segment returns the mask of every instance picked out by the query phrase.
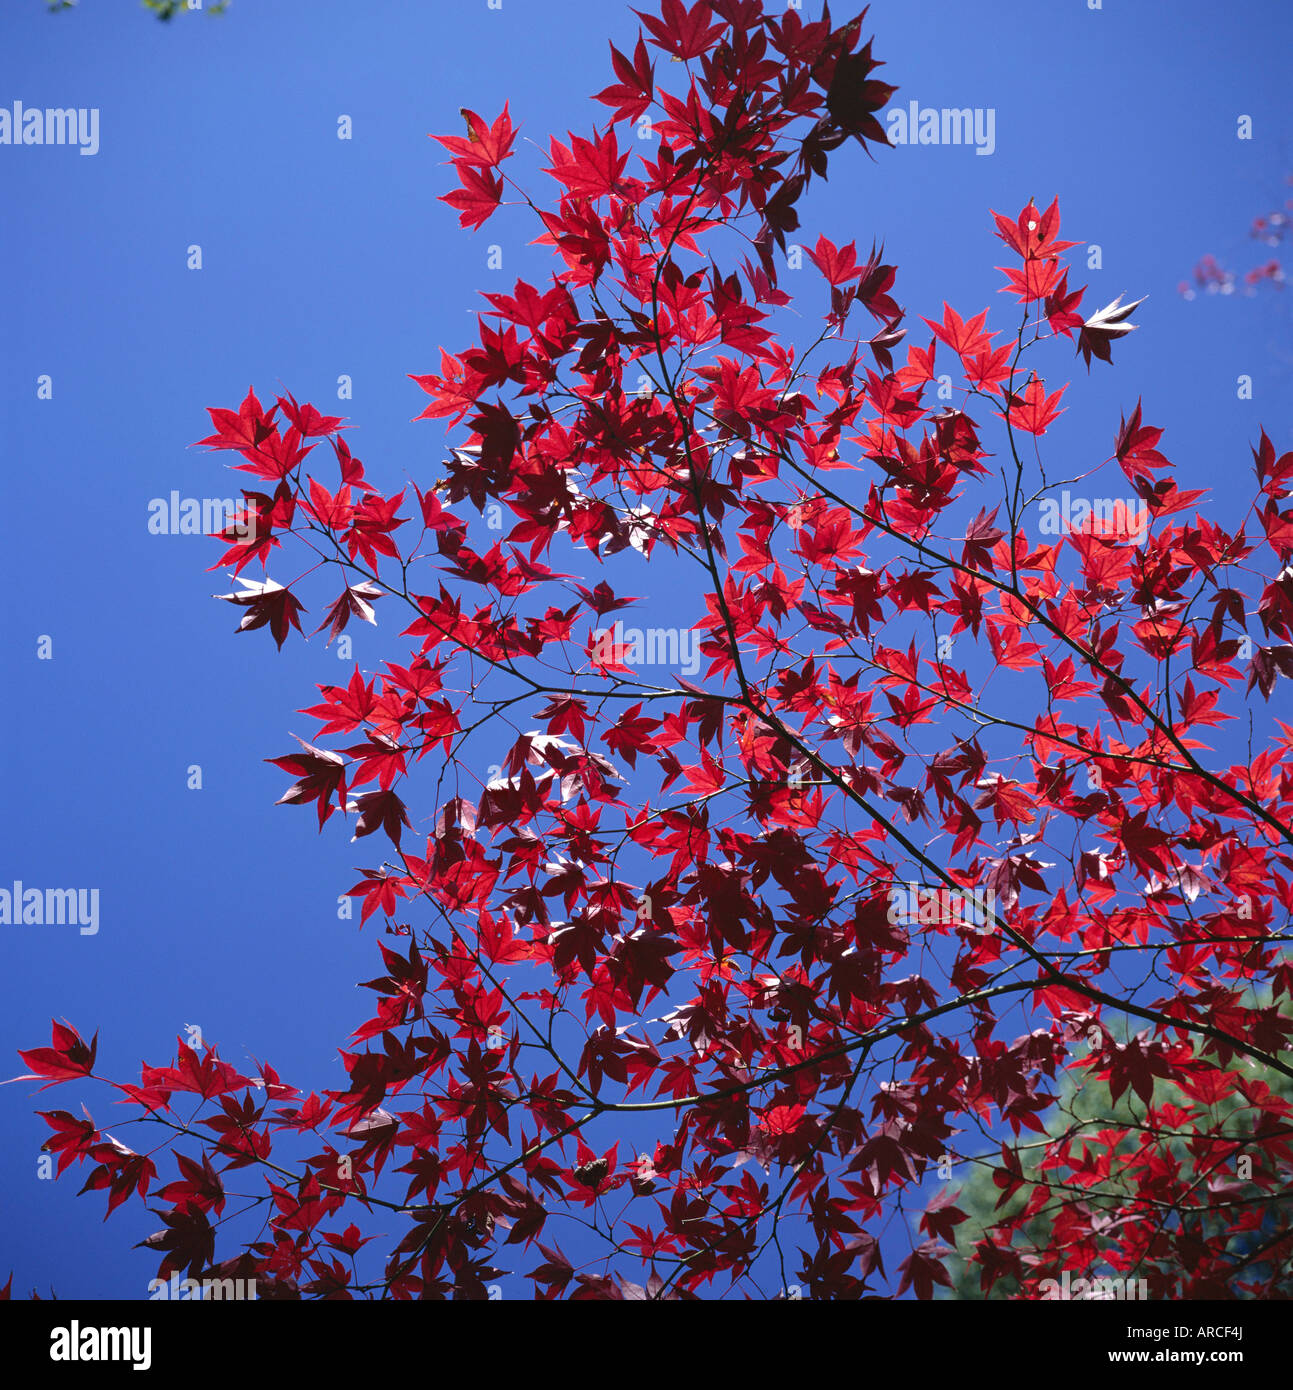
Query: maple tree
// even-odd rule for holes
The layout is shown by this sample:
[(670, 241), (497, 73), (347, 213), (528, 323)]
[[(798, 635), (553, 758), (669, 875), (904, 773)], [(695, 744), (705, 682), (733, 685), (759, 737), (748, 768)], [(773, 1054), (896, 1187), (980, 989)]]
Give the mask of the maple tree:
[[(1028, 531), (1065, 448), (1064, 375), (1109, 370), (1141, 301), (1096, 305), (1070, 279), (1057, 201), (994, 216), (1009, 307), (909, 317), (882, 249), (816, 237), (793, 307), (784, 267), (808, 192), (840, 158), (887, 144), (878, 117), (892, 95), (857, 17), (842, 25), (750, 0), (663, 0), (600, 93), (594, 129), (550, 142), (547, 197), (509, 176), (518, 131), (509, 108), (442, 138), (457, 184), (443, 199), (472, 230), (508, 203), (532, 216), (552, 277), (488, 295), (473, 340), (415, 379), (451, 440), (442, 473), (387, 496), (347, 445), (344, 422), (286, 394), (213, 411), (208, 445), (253, 479), (223, 540), (242, 632), (266, 628), (274, 644), (363, 621), (402, 638), (380, 669), (321, 690), (302, 711), (317, 727), (272, 762), (292, 780), (280, 800), (381, 849), (350, 889), (364, 923), (383, 924), (373, 1010), (348, 1039), (336, 1088), (303, 1095), (266, 1060), (245, 1076), (209, 1046), (107, 1086), (138, 1124), (135, 1149), (69, 1110), (43, 1111), (60, 1171), (89, 1165), (84, 1189), (158, 1212), (159, 1273), (255, 1278), (262, 1298), (480, 1298), (503, 1275), (541, 1299), (928, 1296), (951, 1285), (951, 1250), (968, 1218), (952, 1189), (906, 1215), (943, 1158), (987, 1164), (1002, 1203), (979, 1223), (967, 1258), (983, 1290), (1102, 1267), (1146, 1277), (1154, 1297), (1268, 1291), (1293, 1243), (1277, 1194), (1289, 1181), (1289, 967), (1281, 921), (1293, 904), (1293, 730), (1268, 712), (1276, 683), (1293, 675), (1293, 458), (1259, 435), (1252, 500), (1228, 530), (1174, 482), (1159, 427), (1131, 399), (1088, 486), (1130, 490), (1149, 516), (1140, 532), (1098, 512), (1052, 539)], [(700, 639), (701, 673), (650, 680), (632, 651), (598, 636), (606, 619), (666, 585)], [(49, 1086), (96, 1076), (97, 1045), (65, 1022), (23, 1062)], [(1105, 1124), (1048, 1136), (1041, 1115), (1085, 1086), (1121, 1105)], [(1258, 1232), (1265, 1262), (1198, 1238), (1200, 1205), (1234, 1229)], [(1231, 761), (1207, 746), (1209, 731), (1240, 717), (1253, 731)], [(489, 507), (511, 517), (495, 544), (476, 541)], [(361, 1274), (360, 1250), (377, 1240), (381, 1265)], [(257, 1227), (238, 1226), (249, 1183)]]

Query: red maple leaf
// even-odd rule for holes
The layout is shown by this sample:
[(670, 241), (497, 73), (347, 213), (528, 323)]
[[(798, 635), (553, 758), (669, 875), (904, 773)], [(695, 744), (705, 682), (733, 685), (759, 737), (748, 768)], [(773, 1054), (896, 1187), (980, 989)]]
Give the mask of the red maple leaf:
[(639, 35), (632, 63), (611, 44), (612, 63), (619, 82), (602, 90), (595, 99), (615, 108), (614, 117), (616, 121), (636, 122), (651, 106), (654, 92), (654, 72), (643, 39)]
[(46, 1089), (51, 1085), (92, 1074), (97, 1054), (97, 1032), (87, 1045), (73, 1027), (52, 1020), (52, 1046), (18, 1052), (24, 1063), (33, 1069), (31, 1074), (13, 1078), (13, 1081), (49, 1078), (48, 1084), (40, 1089)]
[(712, 17), (710, 0), (698, 0), (689, 8), (680, 0), (662, 0), (660, 18), (634, 10), (652, 36), (653, 43), (677, 59), (686, 60), (698, 57), (706, 52), (724, 28), (721, 24), (709, 22)]
[(461, 161), (454, 163), (462, 186), (439, 198), (459, 211), (459, 222), (462, 227), (472, 229), (484, 224), (497, 208), (501, 200), (503, 189), (502, 179), (485, 168)]
[(460, 113), (468, 124), (468, 134), (466, 138), (454, 136), (432, 136), (455, 156), (454, 161), (461, 176), (464, 172), (461, 166), (478, 166), (483, 169), (495, 168), (509, 156), (517, 133), (511, 124), (508, 102), (501, 113), (491, 126), (474, 112), (462, 107)]
[(301, 804), (316, 801), (320, 826), (328, 819), (336, 808), (330, 804), (333, 796), (337, 797), (339, 806), (345, 804), (346, 762), (338, 753), (315, 747), (294, 735), (304, 752), (266, 760), (300, 778), (275, 804)]
[(268, 578), (262, 582), (245, 579), (235, 575), (235, 582), (243, 586), (243, 592), (213, 596), (248, 609), (239, 624), (238, 631), (249, 631), (268, 625), (280, 650), (292, 626), (301, 631), (297, 614), (306, 611), (291, 590)]
[(1048, 397), (1045, 393), (1042, 380), (1032, 377), (1021, 395), (1007, 391), (1005, 397), (1008, 410), (1000, 413), (1011, 425), (1034, 435), (1044, 434), (1047, 428), (1061, 411), (1057, 404), (1063, 393), (1064, 387)]

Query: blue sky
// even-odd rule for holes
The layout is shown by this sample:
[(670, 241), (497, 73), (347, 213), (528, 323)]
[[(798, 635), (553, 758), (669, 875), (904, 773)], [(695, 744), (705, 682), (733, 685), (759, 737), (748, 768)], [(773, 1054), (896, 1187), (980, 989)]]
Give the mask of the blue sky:
[[(586, 97), (611, 81), (607, 40), (630, 49), (638, 23), (627, 7), (607, 0), (442, 0), (421, 4), (238, 0), (223, 18), (186, 14), (166, 26), (122, 0), (49, 16), (39, 0), (7, 0), (0, 22), (0, 105), (98, 107), (99, 151), (0, 145), (0, 293), (11, 330), (0, 345), (6, 504), (0, 515), (7, 597), (0, 620), (5, 658), (5, 822), (0, 882), (98, 887), (101, 929), (0, 926), (0, 1076), (22, 1070), (13, 1050), (46, 1043), (52, 1015), (101, 1034), (100, 1069), (120, 1078), (173, 1055), (175, 1035), (194, 1022), (234, 1065), (265, 1057), (304, 1090), (338, 1083), (335, 1049), (361, 1018), (354, 982), (374, 975), (374, 933), (336, 919), (336, 901), (374, 856), (275, 802), (286, 782), (264, 759), (287, 752), (315, 683), (344, 681), (352, 671), (317, 639), (274, 653), (266, 633), (236, 636), (213, 541), (148, 533), (151, 498), (235, 496), (239, 478), (189, 444), (208, 432), (205, 408), (284, 390), (353, 421), (349, 442), (379, 487), (432, 480), (442, 452), (439, 426), (409, 423), (426, 400), (406, 374), (438, 370), (439, 348), (466, 344), (481, 291), (547, 278), (547, 259), (521, 211), (506, 209), (474, 236), (437, 197), (454, 184), (427, 132), (458, 133), (462, 105), (492, 117), (504, 103), (535, 143), (605, 118)], [(1205, 251), (1247, 266), (1269, 254), (1246, 240), (1250, 221), (1288, 197), (1287, 73), (1275, 61), (1293, 46), (1293, 11), (1271, 0), (1235, 19), (1203, 0), (1024, 3), (877, 0), (867, 21), (898, 103), (994, 109), (996, 149), (917, 147), (843, 154), (808, 205), (799, 240), (883, 241), (909, 315), (1005, 310), (989, 208), (1008, 213), (1058, 194), (1067, 237), (1101, 246), (1087, 305), (1149, 294), (1113, 372), (1072, 367), (1065, 430), (1053, 446), (1093, 463), (1108, 453), (1119, 417), (1140, 395), (1184, 486), (1216, 488), (1222, 518), (1261, 422), (1281, 449), (1291, 447), (1288, 306), (1279, 298), (1182, 300), (1175, 288)], [(102, 1222), (103, 1198), (35, 1177), (45, 1126), (31, 1111), (89, 1102), (102, 1129), (115, 1120), (101, 1093), (62, 1087), (34, 1098), (23, 1083), (0, 1090), (0, 1277), (67, 1297), (143, 1297), (156, 1259), (129, 1247), (157, 1224), (135, 1206)], [(356, 635), (355, 658), (368, 669), (391, 651), (370, 628)], [(537, 175), (541, 154), (527, 146), (512, 171)], [(485, 269), (489, 244), (502, 247), (502, 271)], [(353, 400), (336, 401), (340, 375), (353, 378)], [(1238, 375), (1252, 376), (1252, 400), (1237, 398)], [(1253, 139), (1237, 139), (1239, 116), (1252, 116)], [(203, 769), (200, 792), (185, 785), (192, 764)], [(187, 268), (189, 246), (202, 247), (202, 269)]]

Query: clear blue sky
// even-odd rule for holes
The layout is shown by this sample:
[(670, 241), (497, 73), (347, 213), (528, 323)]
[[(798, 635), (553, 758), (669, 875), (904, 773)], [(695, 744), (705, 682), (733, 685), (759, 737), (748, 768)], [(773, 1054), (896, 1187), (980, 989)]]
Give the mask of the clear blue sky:
[[(0, 881), (99, 888), (101, 929), (0, 926), (0, 1077), (23, 1071), (14, 1049), (46, 1044), (51, 1015), (101, 1033), (101, 1069), (120, 1078), (173, 1055), (175, 1035), (194, 1022), (234, 1065), (265, 1057), (305, 1090), (339, 1083), (335, 1049), (362, 1017), (354, 982), (374, 975), (374, 932), (336, 919), (335, 901), (373, 856), (339, 832), (318, 836), (312, 815), (273, 806), (286, 781), (262, 759), (286, 753), (314, 685), (350, 675), (320, 638), (273, 653), (266, 633), (234, 637), (237, 611), (208, 597), (227, 588), (212, 541), (148, 534), (150, 498), (233, 496), (240, 478), (188, 444), (209, 432), (204, 408), (285, 390), (353, 420), (350, 443), (380, 487), (431, 479), (442, 450), (438, 426), (408, 423), (426, 399), (405, 374), (438, 370), (438, 347), (465, 344), (481, 291), (547, 276), (531, 223), (507, 209), (474, 236), (438, 198), (453, 182), (427, 132), (460, 132), (460, 105), (492, 117), (504, 103), (537, 143), (605, 118), (586, 96), (611, 82), (607, 39), (629, 49), (638, 21), (611, 0), (436, 0), (416, 5), (383, 0), (239, 0), (223, 18), (187, 14), (164, 26), (126, 0), (90, 0), (54, 16), (37, 0), (6, 0), (0, 23), (0, 105), (98, 107), (100, 151), (0, 145), (0, 291), (9, 328), (0, 346), (3, 469), (4, 828)], [(919, 147), (840, 156), (799, 237), (884, 242), (910, 317), (1005, 306), (989, 212), (1059, 196), (1067, 237), (1102, 246), (1087, 306), (1149, 294), (1115, 372), (1073, 368), (1064, 441), (1088, 465), (1108, 453), (1119, 416), (1140, 395), (1184, 486), (1218, 487), (1222, 515), (1261, 421), (1281, 449), (1291, 446), (1288, 306), (1277, 299), (1182, 301), (1175, 287), (1205, 251), (1254, 264), (1248, 223), (1283, 200), (1292, 163), (1285, 60), (1293, 45), (1293, 9), (1274, 0), (1231, 12), (1203, 0), (1108, 0), (1095, 12), (1082, 0), (875, 0), (868, 22), (900, 103), (995, 109), (996, 151)], [(104, 1198), (35, 1177), (46, 1126), (31, 1111), (90, 1102), (101, 1129), (116, 1118), (100, 1093), (64, 1086), (35, 1097), (26, 1083), (0, 1091), (0, 1278), (69, 1296), (144, 1297), (156, 1257), (129, 1247), (158, 1224), (134, 1206), (103, 1223)], [(368, 629), (356, 637), (356, 659), (369, 669), (390, 650)], [(503, 247), (502, 272), (484, 267), (489, 242)], [(1252, 374), (1254, 400), (1236, 399), (1238, 374)], [(353, 377), (353, 400), (335, 401), (340, 374)], [(1254, 139), (1235, 138), (1241, 114), (1252, 116)], [(202, 246), (203, 269), (185, 267), (190, 244)], [(189, 765), (201, 765), (203, 789), (186, 789)], [(336, 139), (339, 116), (353, 119), (353, 140)], [(53, 660), (36, 659), (40, 637), (52, 637)], [(538, 169), (532, 147), (515, 164)]]

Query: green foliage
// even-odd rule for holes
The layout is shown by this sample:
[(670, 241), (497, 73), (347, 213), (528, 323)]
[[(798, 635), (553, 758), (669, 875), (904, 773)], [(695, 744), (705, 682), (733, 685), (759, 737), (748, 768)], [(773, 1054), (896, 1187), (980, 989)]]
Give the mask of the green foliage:
[[(1222, 1249), (1232, 1261), (1236, 1277), (1248, 1278), (1261, 1271), (1260, 1256), (1266, 1233), (1284, 1229), (1283, 1205), (1293, 1193), (1259, 1183), (1260, 1171), (1247, 1181), (1238, 1176), (1238, 1161), (1262, 1113), (1237, 1092), (1204, 1106), (1177, 1086), (1157, 1079), (1148, 1107), (1130, 1089), (1113, 1101), (1108, 1082), (1091, 1077), (1080, 1085), (1068, 1080), (1055, 1106), (1042, 1119), (1047, 1137), (1010, 1145), (1018, 1155), (1025, 1183), (998, 1207), (1002, 1189), (994, 1180), (1001, 1162), (991, 1150), (973, 1161), (970, 1176), (959, 1183), (954, 1177), (943, 1191), (969, 1219), (956, 1228), (956, 1255), (947, 1262), (953, 1286), (937, 1296), (950, 1299), (991, 1300), (1039, 1297), (1036, 1289), (1024, 1289), (1013, 1275), (1002, 1276), (986, 1293), (981, 1287), (980, 1267), (967, 1259), (977, 1241), (988, 1231), (1023, 1212), (1037, 1183), (1052, 1182), (1052, 1199), (1016, 1232), (1014, 1245), (1019, 1250), (1045, 1251), (1052, 1245), (1056, 1215), (1065, 1204), (1080, 1201), (1115, 1218), (1131, 1210), (1140, 1180), (1124, 1160), (1150, 1146), (1157, 1159), (1197, 1178), (1198, 1206), (1215, 1205), (1215, 1211), (1183, 1215), (1175, 1210), (1163, 1212), (1164, 1229), (1179, 1231), (1187, 1218), (1210, 1249)], [(1121, 1131), (1110, 1172), (1089, 1190), (1055, 1186), (1057, 1174), (1042, 1169), (1046, 1157), (1058, 1149), (1081, 1150), (1084, 1138)], [(1190, 1147), (1190, 1126), (1171, 1124), (1163, 1115), (1170, 1108), (1207, 1110), (1217, 1131), (1241, 1146), (1216, 1155)], [(1293, 1105), (1293, 1080), (1254, 1061), (1235, 1059), (1231, 1065)], [(1234, 1213), (1252, 1206), (1265, 1207), (1270, 1215), (1255, 1232), (1235, 1230)], [(1126, 1242), (1119, 1223), (1112, 1220), (1107, 1235), (1096, 1242), (1101, 1253), (1116, 1250)], [(1293, 1297), (1293, 1269), (1287, 1265), (1276, 1273), (1281, 1297)], [(1086, 1271), (1091, 1275), (1114, 1278), (1120, 1271), (1102, 1262)]]
[[(143, 6), (155, 13), (160, 20), (169, 21), (176, 13), (188, 10), (187, 0), (142, 0)], [(204, 11), (210, 14), (220, 14), (226, 12), (230, 0), (215, 0)]]
[[(142, 7), (154, 13), (159, 20), (169, 21), (178, 13), (200, 12), (212, 15), (224, 14), (228, 9), (232, 0), (211, 0), (207, 3), (196, 8), (191, 8), (187, 0), (141, 0)], [(55, 13), (70, 9), (78, 5), (78, 0), (44, 0), (50, 13)]]

